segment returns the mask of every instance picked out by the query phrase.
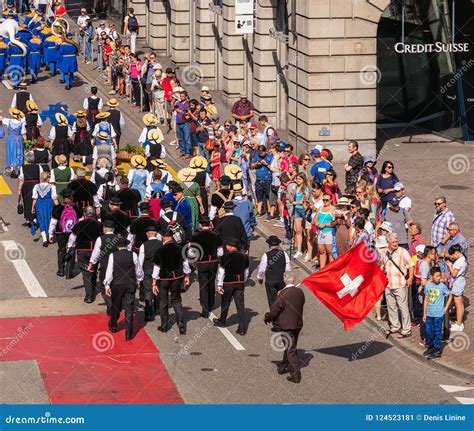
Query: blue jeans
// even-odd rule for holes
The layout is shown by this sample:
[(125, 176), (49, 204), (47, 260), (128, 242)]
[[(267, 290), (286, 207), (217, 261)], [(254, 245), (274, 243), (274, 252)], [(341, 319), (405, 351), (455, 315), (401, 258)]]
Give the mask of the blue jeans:
[(440, 352), (442, 343), (442, 330), (444, 317), (429, 317), (429, 315), (426, 319), (426, 343), (428, 347), (433, 348)]
[(192, 155), (192, 144), (190, 130), (190, 124), (188, 123), (176, 124), (176, 132), (178, 140), (179, 148), (181, 155)]
[[(92, 44), (86, 40), (85, 47), (85, 61), (92, 61)], [(88, 36), (86, 35), (85, 37), (87, 38)]]

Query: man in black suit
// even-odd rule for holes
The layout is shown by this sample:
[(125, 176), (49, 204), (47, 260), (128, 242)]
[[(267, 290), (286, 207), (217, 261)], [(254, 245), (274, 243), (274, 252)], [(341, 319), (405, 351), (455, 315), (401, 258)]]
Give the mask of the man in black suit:
[(278, 297), (276, 301), (272, 306), (269, 312), (266, 313), (264, 319), (265, 324), (276, 321), (280, 329), (283, 333), (282, 336), (283, 342), (286, 347), (282, 360), (278, 365), (278, 374), (291, 373), (287, 380), (298, 384), (301, 380), (300, 366), (297, 349), (297, 343), (299, 334), (303, 326), (303, 309), (305, 301), (305, 297), (302, 290), (294, 285), (294, 277), (292, 273), (287, 272), (284, 274), (285, 288), (278, 292)]
[(219, 235), (223, 243), (238, 241), (237, 248), (247, 251), (249, 246), (249, 241), (242, 220), (237, 216), (233, 214), (233, 212), (235, 205), (231, 200), (224, 203), (223, 207), (225, 211), (225, 215), (217, 221), (214, 231)]

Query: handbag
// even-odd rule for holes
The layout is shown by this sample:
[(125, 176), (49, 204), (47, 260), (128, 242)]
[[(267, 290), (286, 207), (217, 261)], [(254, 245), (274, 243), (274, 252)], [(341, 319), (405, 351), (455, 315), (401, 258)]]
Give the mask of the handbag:
[(407, 280), (409, 279), (409, 272), (405, 273), (402, 270), (395, 262), (392, 258), (392, 255), (389, 253), (387, 253), (387, 257), (394, 265), (400, 272), (404, 277), (406, 281)]
[(23, 203), (20, 195), (18, 198), (17, 210), (17, 214), (22, 215), (24, 212), (24, 208)]

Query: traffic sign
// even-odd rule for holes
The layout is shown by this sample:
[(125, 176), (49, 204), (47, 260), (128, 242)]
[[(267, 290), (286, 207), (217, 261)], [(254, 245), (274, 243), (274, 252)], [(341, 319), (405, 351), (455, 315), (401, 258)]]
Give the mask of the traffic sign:
[(235, 18), (235, 32), (238, 34), (242, 34), (253, 33), (254, 23), (253, 25), (254, 19), (253, 15), (236, 15)]

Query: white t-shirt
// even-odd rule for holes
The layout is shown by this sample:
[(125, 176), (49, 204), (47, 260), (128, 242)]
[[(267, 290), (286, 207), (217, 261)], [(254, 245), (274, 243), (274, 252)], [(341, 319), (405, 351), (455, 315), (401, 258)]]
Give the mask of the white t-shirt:
[(463, 256), (454, 261), (453, 268), (458, 270), (458, 272), (456, 278), (465, 275), (467, 269), (467, 265), (466, 258)]
[(407, 196), (403, 196), (400, 200), (399, 204), (400, 208), (403, 208), (407, 210), (410, 210), (412, 206), (412, 200)]
[(90, 20), (90, 17), (87, 15), (84, 16), (80, 15), (77, 20), (77, 25), (83, 29), (87, 26), (87, 21)]

